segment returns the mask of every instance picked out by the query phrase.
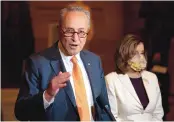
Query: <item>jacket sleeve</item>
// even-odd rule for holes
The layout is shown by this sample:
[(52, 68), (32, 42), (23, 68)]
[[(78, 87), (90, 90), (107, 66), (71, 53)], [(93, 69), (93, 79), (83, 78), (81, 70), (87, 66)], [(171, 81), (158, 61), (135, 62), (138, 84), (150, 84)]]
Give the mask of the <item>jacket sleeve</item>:
[(162, 121), (162, 119), (164, 115), (164, 113), (162, 105), (162, 101), (161, 94), (158, 82), (157, 76), (155, 75), (156, 86), (156, 90), (158, 95), (157, 100), (156, 107), (153, 113), (153, 121)]
[(45, 120), (45, 112), (43, 104), (43, 91), (40, 91), (39, 88), (40, 77), (39, 76), (38, 69), (34, 63), (32, 59), (28, 59), (26, 62), (25, 67), (25, 72), (22, 79), (21, 87), (19, 92), (18, 97), (15, 104), (15, 115), (17, 119), (22, 121), (33, 120)]
[(118, 108), (117, 99), (116, 88), (114, 86), (114, 82), (116, 82), (116, 77), (118, 77), (114, 74), (116, 73), (111, 73), (105, 76), (107, 89), (109, 101), (111, 109), (112, 112), (117, 122), (121, 122), (121, 120), (122, 119), (118, 118)]

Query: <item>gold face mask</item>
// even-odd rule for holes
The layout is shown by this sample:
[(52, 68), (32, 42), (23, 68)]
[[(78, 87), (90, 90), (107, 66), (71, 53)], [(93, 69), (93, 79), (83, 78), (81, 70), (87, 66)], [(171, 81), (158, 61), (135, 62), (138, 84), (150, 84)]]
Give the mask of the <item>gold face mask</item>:
[(139, 56), (135, 55), (132, 59), (128, 61), (128, 65), (135, 71), (139, 72), (145, 69), (147, 65), (147, 62), (144, 56), (144, 55)]
[(140, 64), (140, 63), (133, 62), (129, 61), (128, 63), (129, 65), (133, 70), (138, 72), (142, 70), (142, 68)]

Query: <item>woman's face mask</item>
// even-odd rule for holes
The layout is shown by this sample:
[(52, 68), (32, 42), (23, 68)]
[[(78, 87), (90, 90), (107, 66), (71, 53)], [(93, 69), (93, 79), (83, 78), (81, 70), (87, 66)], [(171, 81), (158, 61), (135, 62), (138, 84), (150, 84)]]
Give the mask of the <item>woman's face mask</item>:
[(141, 71), (145, 69), (147, 65), (147, 62), (144, 56), (145, 55), (140, 56), (136, 56), (136, 54), (132, 59), (128, 61), (129, 66), (135, 71)]
[(144, 52), (144, 45), (140, 43), (137, 47), (136, 52), (136, 53), (133, 58), (128, 61), (128, 64), (131, 68), (132, 69), (135, 71), (139, 71), (137, 72), (144, 70), (145, 69), (147, 65), (147, 61), (146, 61), (144, 53), (141, 52)]

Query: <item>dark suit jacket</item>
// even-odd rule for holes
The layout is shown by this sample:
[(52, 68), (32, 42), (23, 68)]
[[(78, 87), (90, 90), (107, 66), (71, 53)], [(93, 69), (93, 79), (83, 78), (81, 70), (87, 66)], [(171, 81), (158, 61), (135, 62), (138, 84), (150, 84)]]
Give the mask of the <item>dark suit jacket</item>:
[[(22, 83), (17, 100), (15, 106), (15, 115), (18, 120), (34, 120), (65, 121), (79, 121), (79, 116), (77, 110), (74, 94), (72, 88), (71, 84), (68, 80), (66, 87), (59, 90), (58, 94), (55, 96), (55, 100), (45, 111), (43, 104), (43, 92), (47, 89), (49, 82), (53, 77), (57, 75), (59, 71), (65, 72), (66, 71), (57, 46), (57, 41), (52, 47), (45, 50), (39, 53), (33, 55), (27, 60), (26, 65), (26, 69), (24, 77), (24, 81)], [(94, 54), (88, 51), (80, 51), (80, 55), (85, 67), (89, 78), (93, 96), (95, 112), (95, 117), (94, 115), (95, 120), (99, 121), (106, 120), (104, 121), (110, 120), (108, 116), (104, 110), (99, 103), (102, 101), (104, 105), (109, 105), (103, 71), (101, 64), (100, 58)]]

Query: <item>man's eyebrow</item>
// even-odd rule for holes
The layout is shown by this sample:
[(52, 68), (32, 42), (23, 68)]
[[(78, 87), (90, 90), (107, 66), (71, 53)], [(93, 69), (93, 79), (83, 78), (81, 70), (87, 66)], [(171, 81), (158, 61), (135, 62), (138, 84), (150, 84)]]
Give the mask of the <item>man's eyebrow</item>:
[(65, 28), (66, 29), (72, 29), (75, 30), (73, 28), (69, 27)]
[(77, 30), (84, 30), (86, 28), (80, 28)]

